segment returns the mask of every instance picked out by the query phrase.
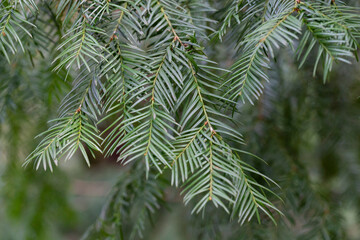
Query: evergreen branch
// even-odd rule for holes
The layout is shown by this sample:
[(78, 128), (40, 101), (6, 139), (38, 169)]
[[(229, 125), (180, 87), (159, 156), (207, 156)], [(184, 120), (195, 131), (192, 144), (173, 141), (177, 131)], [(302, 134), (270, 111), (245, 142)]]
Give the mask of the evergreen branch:
[[(218, 39), (222, 40), (230, 27), (235, 23), (237, 27), (243, 28), (244, 32), (243, 35), (246, 35), (246, 33), (251, 32), (252, 28), (258, 25), (257, 21), (260, 20), (258, 16), (258, 12), (264, 12), (263, 15), (264, 17), (267, 10), (267, 2), (263, 0), (243, 1), (245, 0), (235, 0), (230, 2), (229, 6), (226, 7), (224, 16), (221, 20), (219, 30), (215, 32), (214, 37), (218, 38)], [(238, 35), (239, 39), (242, 37)]]
[(17, 47), (14, 43), (18, 43), (22, 51), (25, 52), (25, 50), (21, 39), (23, 34), (25, 34), (32, 38), (32, 34), (26, 29), (30, 27), (35, 27), (31, 22), (27, 21), (25, 17), (24, 12), (21, 13), (17, 8), (16, 1), (11, 1), (7, 4), (5, 1), (0, 3), (0, 49), (6, 58), (9, 63), (10, 59), (7, 51), (9, 51), (14, 55), (17, 51)]
[[(98, 130), (93, 125), (88, 117), (90, 117), (95, 121), (97, 112), (91, 111), (95, 108), (90, 106), (93, 104), (88, 98), (89, 94), (95, 94), (94, 92), (90, 93), (90, 87), (94, 84), (93, 79), (86, 81), (89, 74), (88, 74), (83, 77), (80, 77), (73, 90), (65, 98), (60, 109), (59, 118), (54, 120), (56, 123), (40, 135), (45, 135), (44, 139), (39, 144), (35, 150), (31, 153), (24, 164), (24, 165), (28, 165), (31, 161), (35, 160), (37, 170), (42, 162), (45, 170), (47, 169), (47, 164), (52, 172), (52, 161), (57, 165), (59, 159), (67, 153), (66, 160), (70, 159), (79, 148), (87, 163), (90, 167), (90, 161), (83, 145), (84, 142), (92, 154), (92, 150), (101, 152), (100, 146), (97, 140), (101, 139), (98, 135)], [(85, 83), (85, 88), (81, 95), (81, 96), (78, 106), (75, 111), (73, 105), (75, 104), (73, 93), (76, 97), (76, 93), (74, 93), (83, 87)]]
[(212, 149), (213, 145), (213, 141), (212, 140), (213, 136), (212, 134), (210, 139), (211, 139), (210, 143), (209, 152), (210, 156), (209, 157), (209, 165), (210, 171), (209, 176), (210, 174), (209, 191), (209, 198), (208, 196), (209, 201), (211, 201), (213, 196), (213, 154)]
[(239, 96), (241, 96), (246, 85), (247, 85), (247, 81), (249, 81), (249, 77), (250, 71), (253, 66), (255, 57), (257, 56), (259, 50), (261, 50), (262, 45), (277, 28), (295, 11), (293, 10), (287, 14), (281, 19), (268, 31), (264, 37), (260, 39), (259, 43), (257, 43), (250, 59), (246, 71), (244, 78), (244, 81), (241, 86), (238, 92)]
[[(155, 74), (155, 76), (153, 81), (151, 93), (151, 97), (150, 102), (151, 100), (151, 106), (150, 108), (151, 112), (154, 112), (155, 94), (155, 89), (157, 78), (158, 80), (159, 73), (163, 65), (167, 55), (167, 53), (166, 52), (164, 56), (162, 59), (158, 69), (157, 70)], [(146, 156), (148, 153), (151, 142), (151, 135), (153, 126), (153, 122), (154, 118), (153, 115), (150, 120), (149, 134), (149, 138), (148, 142), (144, 155)]]
[(73, 35), (67, 39), (61, 44), (58, 46), (57, 51), (65, 47), (59, 55), (54, 59), (53, 63), (59, 60), (59, 63), (55, 66), (54, 71), (58, 70), (64, 66), (69, 70), (73, 63), (76, 62), (79, 70), (82, 64), (85, 66), (90, 73), (91, 70), (87, 58), (99, 64), (99, 60), (96, 58), (104, 59), (102, 53), (101, 55), (100, 50), (105, 50), (91, 34), (105, 34), (102, 30), (90, 26), (87, 22), (85, 15), (79, 18), (73, 27), (63, 36), (66, 37), (71, 34)]
[(262, 86), (261, 80), (269, 80), (263, 68), (269, 68), (269, 61), (268, 56), (274, 56), (274, 51), (273, 47), (277, 48), (281, 45), (292, 45), (292, 42), (297, 38), (296, 34), (300, 33), (300, 24), (298, 20), (292, 16), (297, 8), (297, 3), (294, 5), (285, 1), (284, 3), (279, 3), (279, 11), (272, 14), (275, 15), (268, 20), (259, 24), (259, 26), (252, 32), (248, 34), (242, 42), (244, 44), (242, 56), (232, 67), (233, 72), (228, 79), (223, 84), (226, 88), (225, 96), (226, 96), (235, 101), (239, 96), (243, 99), (244, 95), (252, 104), (251, 96), (253, 96), (257, 99), (262, 92), (263, 84)]
[(177, 160), (181, 157), (194, 141), (196, 138), (204, 128), (207, 125), (205, 124), (203, 125), (199, 128), (199, 129), (194, 135), (183, 149), (181, 149), (181, 152), (176, 156), (171, 165), (172, 166), (174, 165)]
[[(353, 57), (359, 44), (353, 33), (357, 32), (357, 26), (352, 24), (352, 21), (360, 20), (358, 15), (345, 12), (353, 9), (344, 7), (340, 8), (332, 6), (327, 6), (317, 3), (310, 4), (301, 2), (300, 6), (301, 17), (307, 29), (300, 42), (297, 50), (298, 60), (301, 58), (300, 67), (302, 67), (306, 59), (308, 58), (311, 51), (318, 44), (318, 50), (314, 67), (313, 74), (314, 76), (319, 65), (320, 59), (324, 58), (323, 73), (324, 71), (323, 80), (325, 82), (332, 67), (334, 61), (341, 61), (347, 63), (351, 63), (346, 59)], [(334, 21), (334, 19), (343, 19), (340, 21)], [(347, 20), (349, 22), (349, 26), (345, 25)], [(322, 28), (322, 32), (318, 30)]]
[(113, 34), (115, 34), (117, 30), (120, 25), (125, 13), (125, 9), (126, 10), (128, 6), (128, 2), (125, 2), (124, 6), (124, 10), (122, 10), (120, 15), (118, 19), (115, 28), (114, 26)]

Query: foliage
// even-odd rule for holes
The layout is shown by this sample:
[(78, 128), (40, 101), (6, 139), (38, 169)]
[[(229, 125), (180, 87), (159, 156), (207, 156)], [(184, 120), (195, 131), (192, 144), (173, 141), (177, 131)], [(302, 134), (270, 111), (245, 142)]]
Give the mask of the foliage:
[[(35, 73), (46, 73), (56, 80), (54, 94), (48, 89), (39, 91), (49, 93), (48, 99), (58, 96), (71, 84), (71, 88), (62, 100), (56, 117), (49, 123), (50, 127), (39, 135), (40, 142), (23, 164), (52, 170), (62, 161), (71, 159), (78, 150), (89, 165), (98, 152), (108, 157), (115, 156), (118, 162), (133, 168), (136, 174), (121, 176), (110, 201), (99, 220), (88, 232), (113, 235), (123, 225), (124, 217), (129, 216), (137, 218), (138, 223), (133, 226), (139, 237), (144, 228), (145, 212), (155, 210), (159, 204), (162, 190), (158, 185), (160, 180), (169, 176), (171, 184), (181, 188), (185, 204), (192, 204), (192, 213), (200, 213), (212, 203), (216, 208), (220, 207), (234, 219), (243, 224), (256, 216), (258, 221), (275, 221), (281, 213), (277, 197), (276, 183), (257, 169), (263, 168), (251, 159), (254, 155), (245, 149), (243, 136), (239, 131), (237, 117), (242, 105), (238, 101), (254, 103), (263, 96), (263, 83), (270, 80), (273, 60), (277, 60), (278, 49), (289, 46), (300, 67), (304, 67), (312, 56), (315, 60), (313, 70), (314, 77), (320, 71), (325, 82), (328, 78), (335, 62), (350, 63), (357, 55), (360, 25), (359, 10), (340, 1), (284, 0), (240, 0), (230, 1), (214, 15), (216, 2), (203, 0), (158, 0), (136, 1), (120, 0), (72, 1), (68, 0), (52, 1), (32, 1), (10, 0), (0, 2), (0, 48), (3, 56), (11, 65), (23, 61), (16, 60), (20, 48), (30, 60)], [(232, 43), (234, 60), (230, 68), (212, 58), (210, 41)], [(3, 80), (0, 103), (2, 108), (8, 108), (13, 100), (10, 96), (14, 81)], [(3, 110), (0, 118), (7, 119), (8, 110)], [(133, 213), (133, 208), (141, 208), (140, 212)], [(27, 81), (22, 77), (16, 81)]]

